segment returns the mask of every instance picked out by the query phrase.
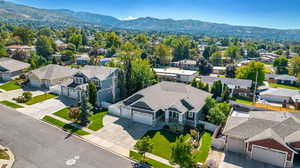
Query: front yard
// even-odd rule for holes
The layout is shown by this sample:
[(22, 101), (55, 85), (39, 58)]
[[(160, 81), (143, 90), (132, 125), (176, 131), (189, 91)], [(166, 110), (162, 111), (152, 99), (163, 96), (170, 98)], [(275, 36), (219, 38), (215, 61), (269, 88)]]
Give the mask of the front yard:
[(73, 126), (69, 124), (67, 124), (54, 118), (50, 116), (45, 116), (42, 120), (54, 125), (67, 131), (71, 133), (74, 133), (80, 136), (88, 135), (89, 133), (83, 130)]
[(296, 90), (300, 90), (300, 88), (298, 87), (286, 85), (279, 84), (273, 83), (269, 83), (269, 86), (273, 87), (282, 88)]
[(196, 151), (195, 156), (196, 161), (199, 162), (204, 163), (206, 160), (208, 156), (211, 146), (211, 140), (212, 142), (211, 134), (206, 132), (202, 135), (201, 139), (201, 143), (199, 151)]
[(31, 105), (42, 102), (46, 100), (51, 99), (56, 97), (58, 96), (53, 94), (47, 93), (37, 96), (31, 98), (31, 99), (24, 104), (29, 105)]
[(11, 90), (21, 89), (22, 88), (18, 83), (16, 80), (12, 80), (14, 81), (10, 81), (2, 85), (0, 85), (0, 89), (7, 91), (13, 91)]
[(143, 156), (136, 152), (132, 151), (130, 151), (129, 156), (134, 159), (140, 162), (141, 162), (145, 163), (155, 168), (171, 168), (173, 167), (164, 164), (152, 159), (146, 157), (144, 161), (144, 159)]
[[(93, 131), (97, 131), (101, 129), (103, 126), (103, 118), (107, 113), (105, 110), (104, 112), (100, 112), (93, 115), (88, 118), (88, 119), (90, 122), (90, 123), (87, 128)], [(53, 114), (62, 118), (69, 121), (73, 120), (69, 117), (70, 108), (68, 107), (66, 108), (65, 108), (61, 110), (54, 113)]]
[(23, 108), (23, 106), (19, 105), (9, 101), (5, 100), (4, 101), (0, 101), (0, 104), (2, 104), (9, 107), (17, 109), (18, 108)]
[(252, 101), (243, 99), (235, 99), (235, 102), (247, 105), (252, 105)]

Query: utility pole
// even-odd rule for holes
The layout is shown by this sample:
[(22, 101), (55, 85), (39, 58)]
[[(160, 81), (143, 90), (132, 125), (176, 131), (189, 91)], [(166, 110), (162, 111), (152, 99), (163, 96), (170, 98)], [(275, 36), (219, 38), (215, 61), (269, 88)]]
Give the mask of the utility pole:
[(253, 97), (253, 105), (255, 105), (256, 101), (256, 93), (257, 85), (258, 75), (258, 71), (256, 71), (256, 77), (254, 90)]

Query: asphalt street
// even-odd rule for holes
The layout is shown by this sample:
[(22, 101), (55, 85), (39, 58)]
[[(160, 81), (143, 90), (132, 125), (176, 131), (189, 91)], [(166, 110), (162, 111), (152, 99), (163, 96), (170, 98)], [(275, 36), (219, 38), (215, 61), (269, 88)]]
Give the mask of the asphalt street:
[(0, 144), (9, 147), (15, 155), (16, 162), (15, 160), (14, 168), (127, 168), (131, 167), (131, 161), (125, 158), (119, 156), (97, 147), (74, 136), (69, 136), (68, 133), (62, 131), (47, 124), (16, 111), (0, 105)]

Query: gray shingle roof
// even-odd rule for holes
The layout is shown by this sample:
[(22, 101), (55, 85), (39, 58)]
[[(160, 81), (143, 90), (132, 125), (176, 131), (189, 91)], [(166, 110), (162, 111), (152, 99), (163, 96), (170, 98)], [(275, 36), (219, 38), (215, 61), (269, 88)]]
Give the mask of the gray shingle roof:
[(288, 148), (288, 143), (295, 142), (300, 142), (300, 114), (292, 113), (288, 112), (266, 111), (254, 111), (250, 113), (249, 117), (246, 121), (240, 122), (238, 117), (230, 117), (227, 121), (223, 134), (226, 135), (235, 137), (243, 139), (249, 142), (261, 140), (270, 138), (275, 140)]
[(102, 66), (84, 66), (83, 68), (78, 71), (84, 74), (84, 75), (90, 79), (95, 77), (101, 80), (103, 80), (107, 78), (111, 75), (116, 71), (117, 71), (118, 68), (114, 68)]
[(208, 85), (212, 85), (215, 81), (221, 80), (220, 81), (223, 83), (227, 85), (233, 85), (243, 87), (251, 87), (252, 85), (252, 81), (250, 80), (241, 79), (229, 78), (216, 77), (206, 76), (201, 76), (200, 79), (201, 81), (210, 84)]
[(268, 79), (273, 78), (276, 80), (283, 80), (292, 81), (296, 81), (297, 79), (295, 76), (283, 74), (284, 75), (272, 74), (266, 74), (266, 78)]
[(29, 68), (30, 66), (30, 64), (23, 62), (13, 59), (9, 58), (0, 58), (0, 67), (4, 68), (5, 69), (9, 72), (13, 72), (22, 70), (26, 68)]
[(260, 92), (260, 95), (266, 95), (286, 97), (291, 97), (295, 96), (300, 95), (300, 90), (296, 90), (281, 88), (270, 88), (264, 91)]
[(49, 64), (49, 65), (42, 67), (32, 71), (31, 73), (38, 77), (40, 79), (49, 79), (47, 80), (59, 79), (63, 78), (72, 77), (72, 76), (77, 70), (69, 68), (69, 67), (62, 66), (54, 64)]
[(203, 91), (186, 84), (173, 82), (167, 82), (165, 81), (141, 90), (120, 103), (134, 107), (143, 108), (148, 110), (155, 111), (162, 109), (168, 109), (170, 108), (177, 111), (182, 112), (191, 111), (196, 112), (200, 111), (205, 104), (206, 104), (205, 99), (211, 95), (210, 93)]

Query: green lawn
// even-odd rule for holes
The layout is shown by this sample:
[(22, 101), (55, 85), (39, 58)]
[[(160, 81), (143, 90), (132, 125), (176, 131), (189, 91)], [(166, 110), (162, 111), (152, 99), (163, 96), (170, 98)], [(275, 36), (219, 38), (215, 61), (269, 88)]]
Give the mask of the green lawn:
[(19, 89), (22, 87), (19, 85), (18, 85), (17, 81), (13, 80), (15, 81), (10, 81), (0, 86), (0, 89), (2, 89), (6, 91), (9, 91)]
[(53, 114), (62, 118), (66, 120), (69, 120), (70, 122), (71, 118), (69, 116), (69, 107), (67, 107), (54, 113)]
[(248, 105), (252, 105), (252, 101), (247, 100), (243, 99), (235, 99), (235, 102)]
[[(88, 124), (88, 129), (95, 131), (96, 131), (102, 128), (103, 126), (103, 117), (108, 113), (106, 112), (100, 112), (98, 113), (97, 113), (89, 117), (88, 119), (90, 122), (89, 126)], [(60, 117), (70, 121), (72, 119), (69, 116), (69, 107), (65, 108), (61, 110), (54, 113), (53, 114)]]
[[(171, 168), (173, 167), (164, 164), (155, 160), (153, 160), (149, 158), (146, 157), (146, 159), (144, 163), (145, 163), (151, 166), (151, 167), (158, 168)], [(132, 151), (130, 151), (130, 157), (136, 160), (141, 162), (143, 160), (143, 156), (136, 152)]]
[(273, 87), (283, 88), (295, 90), (300, 90), (300, 88), (293, 86), (279, 84), (273, 83), (269, 83), (270, 86)]
[(74, 133), (80, 136), (86, 135), (90, 134), (89, 133), (85, 131), (75, 127), (69, 124), (67, 124), (63, 122), (49, 116), (45, 116), (42, 120), (57, 126), (65, 130), (66, 130), (71, 133)]
[(10, 158), (6, 151), (5, 151), (2, 149), (0, 149), (0, 159), (7, 160), (11, 159)]
[(91, 122), (88, 127), (88, 129), (95, 131), (96, 131), (102, 128), (103, 126), (103, 117), (108, 113), (106, 112), (100, 112), (98, 113), (93, 115), (88, 118), (88, 120), (92, 121)]
[[(148, 136), (152, 139), (153, 145), (153, 149), (151, 153), (152, 153), (165, 159), (170, 160), (171, 154), (171, 146), (175, 143), (176, 139), (181, 135), (177, 135), (166, 130), (162, 129), (163, 130), (152, 130), (147, 132), (144, 136)], [(190, 138), (190, 134), (186, 134), (184, 135), (186, 140)]]
[(23, 108), (23, 106), (19, 105), (9, 101), (3, 100), (5, 101), (0, 101), (0, 105), (1, 104), (8, 106), (12, 108)]
[(52, 98), (57, 97), (56, 95), (47, 93), (45, 94), (44, 94), (37, 96), (34, 97), (25, 103), (25, 104), (30, 105), (31, 105), (44, 101)]
[(210, 148), (211, 148), (211, 140), (212, 142), (211, 134), (206, 132), (202, 135), (201, 140), (201, 144), (200, 148), (198, 152), (196, 152), (195, 157), (197, 162), (199, 162), (204, 163), (206, 160), (208, 156)]

